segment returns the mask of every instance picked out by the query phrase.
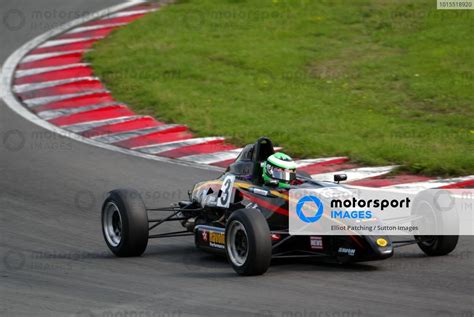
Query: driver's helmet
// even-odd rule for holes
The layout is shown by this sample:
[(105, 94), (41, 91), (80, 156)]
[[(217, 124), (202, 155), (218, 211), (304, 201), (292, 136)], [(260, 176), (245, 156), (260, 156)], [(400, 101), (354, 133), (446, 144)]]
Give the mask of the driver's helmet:
[(263, 179), (266, 184), (270, 184), (271, 183), (276, 185), (276, 181), (278, 181), (278, 187), (283, 188), (290, 188), (290, 182), (296, 179), (296, 164), (291, 157), (281, 152), (278, 152), (266, 158), (268, 159), (262, 163), (263, 173)]

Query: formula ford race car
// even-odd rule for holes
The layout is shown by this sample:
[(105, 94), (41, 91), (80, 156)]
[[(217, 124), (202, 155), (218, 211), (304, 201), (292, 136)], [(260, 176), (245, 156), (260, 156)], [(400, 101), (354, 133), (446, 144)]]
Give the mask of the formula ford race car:
[[(418, 236), (411, 240), (393, 241), (387, 236), (370, 236), (354, 235), (332, 236), (312, 236), (290, 235), (288, 228), (288, 189), (282, 189), (262, 181), (262, 168), (261, 163), (274, 153), (272, 142), (267, 138), (261, 138), (254, 144), (247, 145), (236, 159), (218, 179), (197, 183), (189, 195), (189, 200), (177, 202), (170, 207), (147, 209), (138, 191), (127, 189), (120, 189), (109, 192), (102, 208), (102, 230), (107, 245), (114, 254), (120, 257), (139, 256), (143, 254), (150, 238), (159, 238), (185, 236), (190, 235), (194, 237), (196, 247), (202, 250), (226, 255), (234, 270), (241, 275), (259, 275), (265, 273), (270, 265), (272, 259), (283, 258), (314, 258), (336, 263), (347, 263), (388, 259), (392, 256), (394, 246), (398, 246), (417, 243), (427, 255), (443, 255), (452, 251), (457, 243), (458, 236)], [(307, 174), (297, 172), (294, 188), (318, 188), (327, 187), (344, 188), (338, 182), (346, 179), (344, 174), (335, 175), (334, 179), (336, 183), (315, 181)], [(183, 230), (163, 233), (150, 233), (164, 222), (179, 221), (184, 228)], [(148, 215), (156, 212), (161, 213), (166, 212), (167, 215), (156, 218)]]

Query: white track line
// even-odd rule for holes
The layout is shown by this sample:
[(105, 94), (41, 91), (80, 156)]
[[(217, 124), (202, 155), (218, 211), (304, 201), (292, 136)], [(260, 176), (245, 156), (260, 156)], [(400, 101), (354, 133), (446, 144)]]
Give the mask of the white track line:
[(112, 24), (107, 24), (95, 25), (91, 26), (79, 27), (65, 33), (66, 34), (75, 34), (84, 32), (97, 30), (109, 28), (119, 27), (127, 25), (129, 23), (110, 23)]
[(88, 41), (93, 40), (98, 40), (103, 38), (103, 36), (99, 36), (95, 37), (90, 37), (78, 38), (66, 39), (50, 40), (37, 47), (40, 48), (48, 48), (52, 47), (65, 45), (70, 44), (74, 44)]
[(69, 84), (84, 81), (100, 81), (98, 77), (93, 77), (87, 76), (89, 77), (80, 77), (58, 80), (51, 81), (36, 83), (16, 85), (12, 88), (15, 93), (23, 93), (35, 90), (48, 88), (66, 84)]
[(224, 137), (205, 137), (201, 138), (193, 138), (184, 140), (180, 140), (171, 142), (162, 143), (151, 145), (136, 147), (132, 149), (137, 150), (143, 153), (152, 154), (157, 154), (168, 151), (180, 148), (186, 146), (201, 144), (212, 141), (217, 140), (224, 140)]
[(327, 173), (317, 174), (311, 175), (312, 178), (318, 181), (333, 181), (334, 175), (339, 174), (347, 174), (347, 181), (344, 182), (350, 182), (363, 179), (368, 178), (379, 176), (389, 173), (399, 166), (383, 166), (381, 167), (366, 167), (350, 169)]
[(295, 161), (297, 166), (297, 168), (299, 168), (315, 164), (318, 164), (330, 161), (338, 160), (343, 159), (347, 159), (347, 157), (329, 157), (327, 158), (323, 158), (309, 159), (299, 160)]
[(144, 9), (142, 10), (137, 10), (121, 12), (115, 13), (107, 16), (102, 19), (103, 20), (115, 18), (132, 16), (134, 15), (145, 14), (149, 12), (153, 12), (157, 10), (155, 9)]
[(51, 103), (65, 100), (80, 97), (82, 97), (99, 93), (105, 93), (109, 91), (101, 89), (99, 90), (89, 90), (86, 92), (81, 93), (67, 94), (52, 96), (43, 97), (27, 99), (22, 101), (30, 108), (32, 108), (44, 105)]
[(242, 148), (238, 148), (232, 150), (216, 152), (212, 153), (205, 154), (201, 154), (191, 155), (178, 158), (186, 161), (190, 161), (202, 164), (211, 164), (228, 160), (235, 159), (239, 155), (242, 150)]
[(90, 130), (94, 128), (101, 127), (114, 124), (122, 123), (130, 121), (147, 117), (148, 116), (137, 115), (132, 116), (125, 116), (116, 118), (96, 120), (69, 125), (62, 126), (62, 128), (68, 131), (76, 133), (81, 133)]
[(437, 188), (451, 185), (471, 180), (474, 180), (474, 174), (469, 176), (461, 177), (446, 179), (432, 180), (421, 182), (410, 183), (404, 184), (400, 184), (382, 187), (384, 189), (389, 189), (398, 192), (416, 192), (424, 190)]
[(58, 66), (44, 67), (28, 69), (29, 70), (18, 70), (15, 74), (16, 79), (21, 78), (28, 76), (36, 75), (44, 73), (56, 71), (65, 70), (78, 67), (85, 67), (90, 65), (86, 63), (76, 63), (74, 64), (70, 64)]
[(66, 108), (54, 110), (47, 110), (35, 113), (39, 116), (39, 117), (45, 120), (51, 120), (60, 117), (67, 116), (91, 110), (94, 110), (112, 106), (116, 105), (120, 105), (119, 103), (115, 102), (110, 102), (106, 103), (92, 105), (72, 108)]
[(127, 140), (132, 138), (149, 134), (167, 130), (181, 125), (175, 124), (168, 124), (166, 125), (162, 125), (158, 126), (132, 130), (131, 131), (121, 132), (109, 134), (93, 137), (91, 138), (100, 142), (109, 144)]
[(89, 51), (91, 50), (72, 50), (70, 51), (66, 51), (56, 52), (37, 54), (32, 54), (27, 56), (22, 60), (20, 64), (28, 63), (42, 60), (57, 57), (59, 57), (72, 54), (80, 53), (84, 53)]

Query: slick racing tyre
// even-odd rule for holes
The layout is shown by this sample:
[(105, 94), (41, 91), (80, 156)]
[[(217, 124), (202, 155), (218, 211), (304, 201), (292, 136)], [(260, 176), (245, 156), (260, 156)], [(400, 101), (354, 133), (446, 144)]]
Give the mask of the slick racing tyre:
[(120, 189), (109, 192), (102, 208), (102, 230), (105, 241), (109, 248), (116, 256), (124, 257), (141, 256), (147, 247), (148, 239), (148, 218), (147, 211), (138, 191), (127, 189)]
[(453, 251), (457, 244), (459, 236), (415, 236), (417, 243), (420, 248), (426, 255), (431, 256), (441, 256), (446, 255)]
[(247, 276), (254, 275), (260, 275), (265, 273), (270, 265), (272, 254), (272, 247), (270, 231), (266, 219), (258, 210), (252, 209), (240, 209), (232, 213), (227, 222), (225, 236), (226, 255), (233, 268), (238, 274)]
[(412, 214), (422, 218), (414, 222), (416, 225), (429, 227), (437, 231), (432, 236), (426, 230), (415, 235), (415, 238), (420, 249), (428, 256), (441, 256), (446, 255), (453, 251), (457, 244), (459, 236), (454, 234), (448, 235), (436, 235), (436, 233), (441, 233), (445, 232), (454, 233), (458, 233), (460, 220), (456, 210), (448, 203), (452, 201), (449, 191), (441, 190), (430, 190), (419, 193), (416, 198), (413, 205)]

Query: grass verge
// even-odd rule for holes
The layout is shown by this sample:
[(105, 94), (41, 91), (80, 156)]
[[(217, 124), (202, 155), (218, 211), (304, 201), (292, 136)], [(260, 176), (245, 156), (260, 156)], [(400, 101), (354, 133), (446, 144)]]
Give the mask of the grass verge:
[(86, 57), (117, 99), (131, 105), (137, 112), (153, 115), (167, 122), (185, 123), (199, 136), (224, 135), (237, 145), (250, 143), (263, 134), (270, 137), (292, 155), (300, 157), (347, 155), (355, 160), (367, 165), (402, 164), (412, 173), (447, 175), (474, 174), (474, 52), (473, 11), (436, 10), (436, 3), (431, 0), (415, 1), (322, 1), (288, 0), (259, 1), (229, 0), (203, 0), (199, 1), (180, 1), (129, 25), (99, 43)]

